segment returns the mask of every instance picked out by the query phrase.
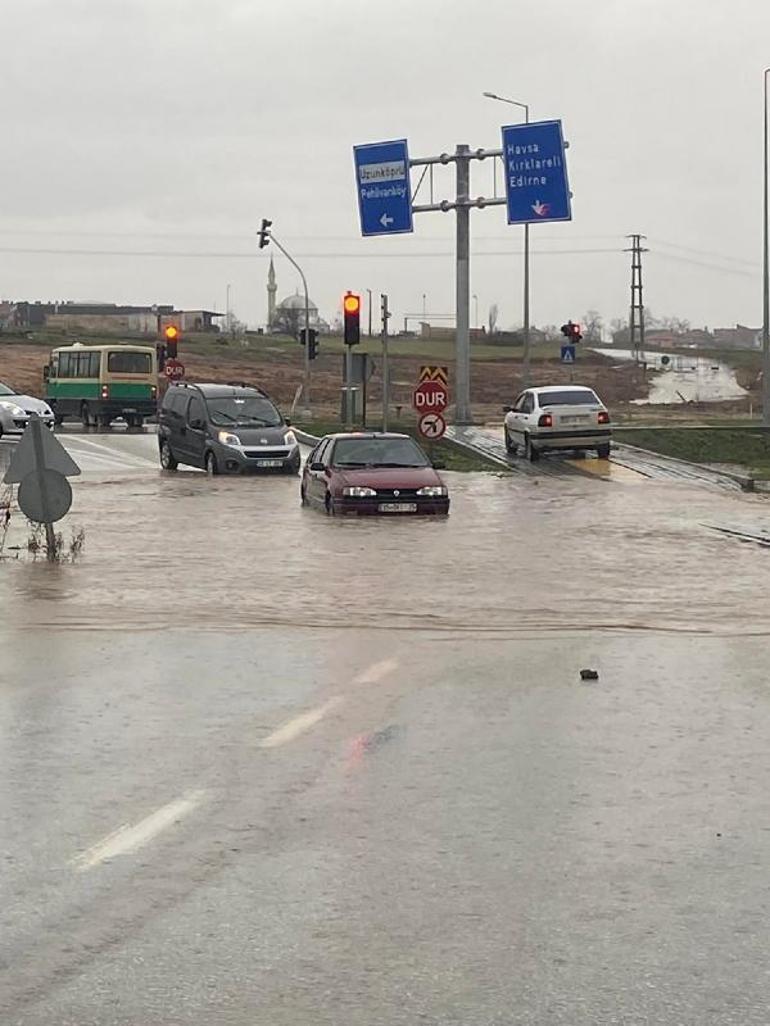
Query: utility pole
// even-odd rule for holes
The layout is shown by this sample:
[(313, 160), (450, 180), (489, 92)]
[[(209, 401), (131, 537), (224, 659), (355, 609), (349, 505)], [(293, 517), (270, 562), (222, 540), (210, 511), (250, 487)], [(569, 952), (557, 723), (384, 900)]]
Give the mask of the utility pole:
[(372, 335), (372, 327), (373, 323), (372, 312), (372, 290), (367, 288), (368, 300), (368, 335), (371, 339)]
[(391, 315), (388, 308), (388, 298), (387, 294), (381, 294), (381, 320), (382, 328), (381, 332), (382, 348), (382, 432), (388, 432), (389, 405), (390, 399), (390, 388), (388, 354), (388, 321)]
[[(640, 352), (644, 353), (645, 343), (645, 333), (642, 270), (642, 253), (649, 251), (641, 245), (646, 236), (639, 234), (633, 234), (628, 236), (632, 241), (632, 246), (624, 252), (631, 252), (631, 297), (629, 326), (631, 350), (635, 361), (639, 362)], [(638, 328), (638, 342), (637, 339), (637, 326)]]

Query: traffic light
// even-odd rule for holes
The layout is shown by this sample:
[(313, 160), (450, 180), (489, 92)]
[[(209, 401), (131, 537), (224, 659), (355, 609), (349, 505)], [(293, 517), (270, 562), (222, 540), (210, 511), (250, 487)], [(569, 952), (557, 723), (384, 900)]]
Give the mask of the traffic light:
[(175, 325), (171, 324), (166, 326), (164, 330), (164, 337), (166, 345), (166, 355), (174, 360), (177, 356), (177, 346), (180, 334), (179, 330)]
[(259, 240), (259, 249), (265, 248), (269, 244), (270, 238), (270, 232), (269, 230), (273, 222), (265, 218), (263, 218), (261, 222), (261, 228), (258, 232)]
[(361, 299), (359, 295), (347, 292), (343, 300), (344, 328), (344, 342), (348, 345), (354, 345), (360, 343), (360, 323)]
[(309, 329), (302, 329), (299, 333), (299, 340), (301, 345), (309, 344), (308, 360), (314, 360), (318, 352), (318, 344), (317, 337), (318, 333), (316, 329), (311, 328)]
[(560, 330), (563, 335), (565, 335), (569, 343), (574, 344), (581, 342), (582, 338), (582, 334), (580, 325), (569, 320), (569, 321), (561, 326)]

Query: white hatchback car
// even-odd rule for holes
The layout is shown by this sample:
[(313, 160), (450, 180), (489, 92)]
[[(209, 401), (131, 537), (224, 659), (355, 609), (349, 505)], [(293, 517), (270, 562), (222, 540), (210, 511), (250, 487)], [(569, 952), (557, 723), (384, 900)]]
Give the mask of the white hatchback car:
[(565, 385), (529, 388), (520, 394), (512, 407), (505, 407), (504, 429), (506, 449), (511, 455), (521, 451), (528, 460), (536, 461), (544, 450), (595, 450), (600, 458), (609, 458), (611, 433), (610, 417), (606, 407), (593, 390), (585, 386)]
[(54, 414), (47, 402), (27, 395), (18, 393), (10, 386), (0, 380), (0, 438), (4, 434), (22, 434), (28, 425), (30, 414), (35, 412), (47, 427), (54, 429)]

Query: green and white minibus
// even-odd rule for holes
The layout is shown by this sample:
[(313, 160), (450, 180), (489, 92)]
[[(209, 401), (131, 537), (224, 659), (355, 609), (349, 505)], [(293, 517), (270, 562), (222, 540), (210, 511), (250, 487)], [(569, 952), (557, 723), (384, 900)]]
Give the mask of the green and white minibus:
[(84, 426), (95, 424), (107, 426), (116, 418), (123, 417), (129, 427), (140, 427), (147, 416), (155, 415), (157, 407), (158, 383), (157, 356), (154, 347), (131, 345), (88, 345), (76, 344), (52, 350), (49, 364), (44, 371), (46, 382), (46, 399), (53, 410), (57, 424), (68, 418), (80, 419)]

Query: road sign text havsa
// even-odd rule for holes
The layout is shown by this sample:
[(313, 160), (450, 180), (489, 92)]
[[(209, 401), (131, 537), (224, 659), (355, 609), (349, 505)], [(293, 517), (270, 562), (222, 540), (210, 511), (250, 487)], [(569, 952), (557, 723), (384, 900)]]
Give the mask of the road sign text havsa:
[(357, 194), (362, 237), (413, 232), (413, 228), (407, 140), (403, 139), (363, 145), (354, 147), (354, 158)]
[(502, 127), (502, 145), (505, 174), (508, 223), (513, 224), (571, 220), (571, 202), (561, 121), (551, 120)]

